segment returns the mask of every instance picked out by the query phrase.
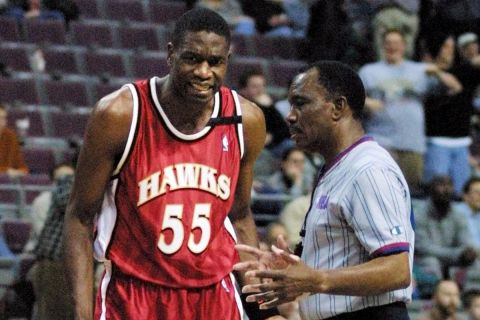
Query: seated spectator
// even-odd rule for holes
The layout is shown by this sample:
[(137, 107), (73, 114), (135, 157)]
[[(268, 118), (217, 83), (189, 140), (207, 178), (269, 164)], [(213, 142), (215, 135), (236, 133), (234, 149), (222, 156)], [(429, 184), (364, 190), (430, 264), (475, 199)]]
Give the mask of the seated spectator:
[[(31, 206), (30, 215), (30, 219), (32, 223), (32, 231), (30, 239), (25, 248), (25, 251), (28, 252), (32, 251), (35, 247), (48, 215), (49, 209), (51, 205), (52, 201), (52, 191), (43, 191), (34, 199)], [(65, 177), (68, 176), (73, 176), (74, 172), (74, 168), (71, 164), (67, 163), (61, 163), (56, 165), (51, 174), (51, 178), (55, 185)]]
[[(416, 226), (415, 233), (415, 248), (414, 265), (423, 274), (427, 274), (435, 276), (439, 279), (445, 279), (449, 277), (452, 266), (465, 267), (470, 266), (475, 262), (477, 255), (467, 221), (463, 213), (458, 211), (452, 204), (453, 186), (451, 178), (446, 176), (433, 177), (429, 186), (428, 197), (425, 201), (419, 202), (414, 209)], [(422, 291), (421, 277), (417, 277), (418, 287)]]
[(299, 243), (301, 239), (300, 234), (305, 217), (305, 215), (308, 210), (310, 206), (311, 200), (311, 193), (298, 197), (292, 200), (285, 205), (280, 214), (279, 221), (284, 224), (287, 230), (288, 239), (289, 247), (293, 249)]
[(477, 248), (480, 248), (480, 177), (471, 177), (465, 184), (463, 190), (463, 201), (455, 206), (459, 211), (465, 214), (472, 236), (472, 240)]
[(473, 289), (465, 292), (464, 291), (463, 298), (463, 302), (464, 308), (467, 312), (467, 316), (466, 320), (480, 320), (480, 290), (478, 289)]
[(304, 30), (296, 30), (294, 27), (295, 22), (289, 17), (285, 9), (279, 1), (259, 0), (240, 0), (243, 12), (254, 19), (256, 28), (258, 32), (268, 36), (302, 37), (304, 36)]
[(431, 309), (420, 314), (417, 320), (458, 320), (463, 318), (459, 314), (459, 308), (461, 303), (460, 296), (460, 291), (459, 287), (456, 282), (449, 280), (443, 280), (438, 282), (438, 283), (433, 294), (432, 303), (432, 307)]
[(262, 110), (265, 117), (267, 134), (265, 146), (276, 158), (280, 158), (285, 150), (294, 145), (293, 141), (290, 139), (290, 135), (287, 123), (276, 109), (274, 106), (274, 99), (268, 94), (265, 75), (261, 70), (251, 70), (247, 70), (239, 77), (239, 93), (246, 98), (256, 103)]
[(25, 162), (15, 131), (7, 127), (7, 108), (0, 104), (0, 173), (5, 173), (14, 178), (27, 174), (29, 170)]
[(244, 15), (240, 5), (237, 0), (200, 0), (194, 5), (197, 7), (202, 7), (210, 9), (216, 12), (222, 16), (227, 22), (231, 28), (233, 32), (237, 34), (252, 35), (256, 33), (254, 20), (251, 17)]
[(283, 153), (280, 169), (264, 181), (262, 187), (257, 191), (262, 194), (262, 189), (266, 189), (270, 192), (285, 194), (294, 197), (305, 195), (309, 192), (313, 177), (314, 176), (308, 174), (305, 170), (305, 155), (304, 151), (296, 147), (292, 147)]
[(43, 19), (50, 20), (48, 19), (59, 20), (65, 20), (65, 16), (62, 12), (56, 9), (52, 10), (48, 8), (39, 0), (22, 0), (18, 1), (11, 1), (14, 3), (6, 10), (5, 15), (14, 17), (20, 22), (24, 19), (30, 19), (34, 18)]
[[(458, 210), (464, 214), (468, 222), (468, 226), (470, 230), (472, 238), (472, 241), (478, 253), (480, 249), (480, 177), (471, 177), (466, 183), (463, 190), (463, 201), (456, 206)], [(480, 261), (478, 258), (474, 264), (465, 271), (463, 277), (463, 288), (468, 290), (473, 288), (480, 289)]]
[(63, 266), (62, 255), (63, 242), (62, 238), (64, 217), (67, 203), (73, 182), (73, 175), (67, 175), (59, 180), (52, 195), (52, 200), (47, 219), (38, 240), (37, 245), (34, 250), (36, 258), (36, 262), (31, 271), (32, 281), (37, 301), (37, 315), (38, 319), (60, 320), (67, 319), (73, 319), (73, 302), (67, 288), (67, 281)]

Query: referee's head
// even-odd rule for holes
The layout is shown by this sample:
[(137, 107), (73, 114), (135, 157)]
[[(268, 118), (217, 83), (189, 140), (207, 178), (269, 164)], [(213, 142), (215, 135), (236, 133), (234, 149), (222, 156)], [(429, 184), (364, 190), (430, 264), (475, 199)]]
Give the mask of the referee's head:
[(345, 97), (352, 111), (354, 118), (360, 119), (363, 114), (366, 94), (362, 81), (356, 72), (349, 66), (343, 63), (336, 61), (317, 61), (308, 66), (306, 70), (314, 68), (318, 71), (318, 83), (325, 88), (328, 98), (332, 101), (341, 96)]

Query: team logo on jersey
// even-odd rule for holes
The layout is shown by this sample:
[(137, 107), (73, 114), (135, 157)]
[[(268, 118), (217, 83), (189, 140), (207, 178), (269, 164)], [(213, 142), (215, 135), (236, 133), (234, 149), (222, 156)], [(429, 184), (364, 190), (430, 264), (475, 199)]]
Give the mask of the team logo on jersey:
[(396, 236), (399, 235), (403, 234), (403, 228), (400, 226), (396, 226), (394, 227), (390, 230), (391, 234)]
[(223, 151), (226, 152), (229, 150), (229, 145), (228, 140), (225, 134), (222, 139), (222, 141)]
[(321, 195), (321, 196), (317, 204), (317, 207), (320, 209), (326, 209), (328, 207), (329, 197), (328, 195)]

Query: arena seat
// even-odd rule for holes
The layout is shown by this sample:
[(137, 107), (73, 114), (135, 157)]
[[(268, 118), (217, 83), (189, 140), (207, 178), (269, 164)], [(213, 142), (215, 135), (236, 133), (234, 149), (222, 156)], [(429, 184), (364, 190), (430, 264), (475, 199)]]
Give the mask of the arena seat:
[(49, 46), (44, 49), (44, 58), (46, 62), (46, 72), (51, 73), (80, 73), (81, 69), (77, 61), (79, 56), (87, 50), (83, 47), (67, 46)]
[(15, 108), (11, 108), (8, 113), (8, 123), (10, 128), (16, 128), (16, 121), (22, 119), (28, 119), (29, 127), (25, 134), (28, 136), (44, 136), (46, 131), (45, 130), (41, 112), (37, 110), (19, 110)]
[(32, 49), (32, 46), (27, 44), (16, 42), (0, 42), (0, 61), (6, 66), (10, 68), (15, 71), (30, 71), (30, 65), (29, 54)]
[(24, 157), (31, 174), (42, 174), (49, 173), (54, 166), (56, 162), (54, 150), (50, 149), (28, 148), (23, 148)]
[(302, 68), (308, 66), (304, 61), (292, 60), (274, 60), (269, 62), (269, 66), (270, 84), (274, 86), (282, 87), (287, 88), (289, 84), (289, 82)]
[(81, 18), (90, 18), (97, 19), (102, 18), (105, 16), (97, 0), (74, 0), (77, 5), (79, 9)]
[(90, 106), (92, 102), (89, 97), (89, 90), (87, 81), (69, 81), (59, 80), (45, 79), (43, 83), (47, 98), (43, 103), (61, 106), (63, 107), (68, 106)]
[(71, 22), (70, 27), (70, 31), (72, 38), (73, 44), (85, 46), (90, 47), (114, 47), (114, 31), (115, 25), (108, 21), (102, 20), (89, 20), (87, 21), (75, 21)]
[(85, 70), (86, 74), (91, 75), (104, 75), (109, 77), (113, 76), (118, 77), (122, 77), (127, 76), (127, 59), (125, 50), (115, 49), (99, 49), (97, 50), (90, 50), (85, 53)]
[(259, 70), (265, 72), (268, 62), (266, 59), (257, 57), (244, 57), (234, 56), (230, 61), (226, 77), (226, 81), (227, 85), (229, 85), (233, 87), (237, 87), (239, 78), (241, 74), (247, 70)]
[(155, 23), (162, 24), (169, 24), (173, 22), (180, 17), (183, 13), (187, 11), (186, 5), (184, 2), (168, 1), (150, 1), (149, 4), (150, 20)]
[(31, 42), (41, 44), (65, 44), (67, 39), (67, 34), (65, 22), (62, 20), (51, 20), (31, 19), (27, 19), (24, 23), (25, 32), (27, 42)]
[(20, 253), (23, 249), (29, 239), (32, 228), (32, 224), (24, 220), (12, 218), (3, 218), (0, 223), (5, 240), (11, 251), (16, 254)]
[(8, 17), (4, 16), (0, 16), (0, 40), (3, 41), (13, 41), (18, 42), (22, 40), (21, 32), (20, 31), (19, 27), (15, 18)]
[(125, 48), (132, 49), (136, 49), (157, 50), (161, 49), (160, 47), (159, 34), (159, 26), (155, 24), (147, 23), (129, 23), (119, 27), (118, 32), (119, 30), (120, 47)]
[(106, 17), (107, 19), (123, 21), (147, 21), (143, 2), (139, 0), (105, 0), (105, 5)]
[(0, 100), (4, 103), (12, 103), (19, 102), (29, 104), (39, 104), (39, 96), (37, 91), (35, 82), (33, 78), (24, 78), (20, 79), (16, 78), (0, 78)]
[(154, 76), (162, 76), (169, 72), (169, 68), (167, 62), (167, 53), (159, 51), (160, 52), (150, 52), (132, 56), (133, 72), (133, 76), (137, 78), (148, 78)]
[(50, 113), (51, 122), (53, 129), (55, 137), (62, 137), (67, 138), (76, 136), (83, 137), (87, 122), (88, 122), (89, 115), (88, 113), (72, 112), (63, 112), (54, 112)]

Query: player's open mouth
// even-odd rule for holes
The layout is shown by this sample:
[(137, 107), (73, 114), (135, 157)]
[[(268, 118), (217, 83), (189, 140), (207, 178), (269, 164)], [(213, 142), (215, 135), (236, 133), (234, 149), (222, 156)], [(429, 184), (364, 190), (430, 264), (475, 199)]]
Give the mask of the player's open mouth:
[(196, 83), (190, 83), (190, 86), (195, 90), (199, 92), (205, 93), (211, 90), (212, 87), (209, 85), (200, 84)]

